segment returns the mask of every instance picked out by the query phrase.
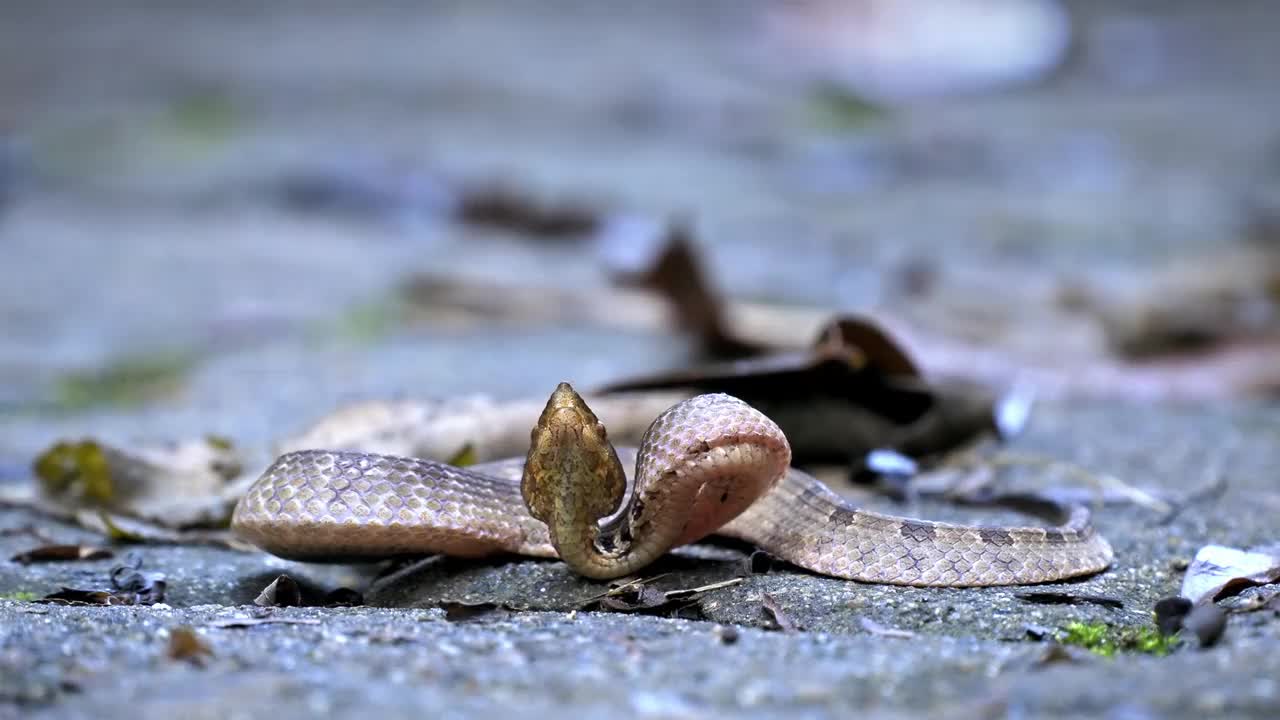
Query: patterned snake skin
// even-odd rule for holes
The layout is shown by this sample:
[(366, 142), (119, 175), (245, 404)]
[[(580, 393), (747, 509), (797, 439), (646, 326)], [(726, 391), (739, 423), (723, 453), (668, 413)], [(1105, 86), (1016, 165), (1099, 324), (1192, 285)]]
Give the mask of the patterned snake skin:
[[(1086, 508), (1074, 508), (1065, 524), (1054, 527), (979, 527), (908, 519), (859, 510), (810, 475), (788, 467), (790, 452), (784, 436), (767, 417), (728, 395), (704, 395), (676, 404), (655, 420), (639, 450), (618, 451), (625, 465), (634, 457), (639, 472), (628, 476), (627, 502), (604, 526), (626, 524), (627, 548), (611, 555), (581, 538), (557, 538), (557, 544), (576, 543), (599, 555), (585, 570), (566, 555), (574, 569), (594, 577), (616, 577), (634, 572), (671, 547), (695, 541), (711, 533), (739, 538), (791, 563), (824, 575), (869, 582), (921, 586), (973, 586), (1039, 583), (1105, 570), (1113, 558), (1110, 545), (1093, 531)], [(546, 524), (533, 517), (521, 494), (521, 461), (513, 460), (461, 468), (433, 461), (352, 451), (299, 450), (282, 455), (247, 492), (234, 511), (232, 526), (243, 538), (276, 555), (300, 560), (329, 561), (383, 558), (396, 555), (438, 553), (470, 558), (505, 552), (552, 558), (559, 556)]]

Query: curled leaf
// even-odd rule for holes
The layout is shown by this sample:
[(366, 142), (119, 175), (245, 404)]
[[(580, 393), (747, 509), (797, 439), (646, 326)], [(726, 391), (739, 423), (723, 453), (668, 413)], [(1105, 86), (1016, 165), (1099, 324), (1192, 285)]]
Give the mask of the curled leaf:
[(1179, 594), (1197, 604), (1212, 602), (1237, 593), (1247, 587), (1280, 581), (1280, 557), (1270, 552), (1251, 552), (1219, 545), (1208, 545), (1201, 548), (1188, 568)]
[(254, 600), (254, 604), (263, 607), (290, 607), (302, 605), (301, 588), (289, 575), (283, 574), (273, 580)]

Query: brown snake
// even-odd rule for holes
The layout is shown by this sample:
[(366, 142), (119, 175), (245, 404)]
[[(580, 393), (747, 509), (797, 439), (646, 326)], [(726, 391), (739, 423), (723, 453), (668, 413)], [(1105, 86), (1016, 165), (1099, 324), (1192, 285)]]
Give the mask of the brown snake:
[(434, 553), (468, 557), (507, 553), (563, 559), (575, 572), (598, 579), (632, 574), (672, 548), (715, 533), (741, 539), (793, 564), (824, 575), (869, 582), (923, 586), (975, 586), (1037, 583), (1099, 572), (1113, 560), (1110, 545), (1093, 531), (1086, 508), (1074, 508), (1065, 524), (1054, 527), (981, 527), (908, 519), (859, 510), (811, 476), (790, 467), (790, 446), (771, 419), (731, 395), (702, 395), (677, 403), (654, 419), (637, 451), (623, 450), (622, 457), (636, 456), (636, 474), (630, 480), (597, 417), (570, 386), (563, 383), (553, 393), (534, 428), (528, 458), (462, 468), (434, 461), (350, 451), (302, 450), (283, 454), (252, 486), (236, 507), (231, 525), (239, 535), (273, 554), (292, 559), (336, 561)]

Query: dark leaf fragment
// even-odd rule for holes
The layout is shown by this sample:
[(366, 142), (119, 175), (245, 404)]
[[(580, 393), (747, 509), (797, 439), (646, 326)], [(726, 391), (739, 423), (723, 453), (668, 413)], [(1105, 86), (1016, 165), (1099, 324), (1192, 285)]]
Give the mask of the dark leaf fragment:
[(167, 587), (164, 573), (146, 572), (141, 571), (143, 557), (137, 552), (129, 552), (122, 561), (111, 569), (110, 580), (113, 587), (120, 594), (132, 597), (135, 604), (152, 605), (163, 601)]
[(555, 204), (541, 202), (524, 193), (497, 184), (465, 190), (460, 197), (457, 215), (459, 221), (470, 224), (494, 227), (547, 239), (562, 239), (583, 238), (599, 229), (602, 219), (601, 212), (584, 204), (567, 202)]
[(353, 589), (345, 587), (339, 587), (326, 595), (322, 604), (327, 607), (356, 607), (364, 604), (364, 599), (361, 593)]
[(488, 602), (476, 603), (446, 602), (439, 605), (445, 612), (445, 620), (452, 622), (465, 622), (483, 618), (504, 617), (509, 613), (509, 609), (497, 604)]
[(1088, 594), (1076, 594), (1057, 592), (1024, 592), (1022, 593), (1015, 593), (1015, 597), (1028, 602), (1039, 604), (1066, 604), (1070, 605), (1087, 604), (1093, 604), (1112, 609), (1123, 609), (1123, 601), (1117, 598), (1105, 596)]
[(246, 628), (269, 624), (319, 625), (321, 620), (309, 618), (298, 618), (263, 616), (251, 617), (230, 618), (211, 621), (207, 626), (217, 628)]
[(126, 595), (119, 595), (108, 591), (96, 590), (86, 590), (64, 587), (59, 591), (45, 596), (42, 601), (54, 604), (81, 605), (129, 605), (134, 604), (132, 596)]
[(69, 544), (55, 544), (38, 547), (12, 556), (11, 561), (26, 565), (32, 563), (66, 561), (96, 560), (112, 558), (115, 554), (110, 549), (93, 546)]

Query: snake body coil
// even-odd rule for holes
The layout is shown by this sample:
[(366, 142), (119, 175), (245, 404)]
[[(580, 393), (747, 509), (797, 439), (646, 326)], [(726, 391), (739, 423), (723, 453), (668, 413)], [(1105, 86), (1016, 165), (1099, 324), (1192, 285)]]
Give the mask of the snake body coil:
[[(632, 574), (671, 548), (717, 533), (745, 540), (786, 561), (821, 574), (869, 582), (924, 586), (967, 586), (1036, 583), (1089, 574), (1105, 569), (1113, 559), (1110, 545), (1093, 531), (1086, 509), (1076, 507), (1065, 524), (1054, 527), (980, 527), (909, 519), (858, 510), (815, 478), (789, 467), (790, 451), (785, 437), (771, 419), (728, 395), (701, 395), (676, 404), (653, 421), (638, 450), (613, 451), (596, 416), (566, 383), (554, 392), (534, 429), (528, 458), (463, 468), (432, 461), (351, 451), (302, 450), (283, 454), (249, 490), (234, 511), (232, 526), (239, 535), (273, 554), (292, 559), (338, 561), (433, 553), (470, 557), (507, 553), (564, 559), (576, 572), (598, 579)], [(636, 472), (629, 479), (621, 461), (635, 456)]]

